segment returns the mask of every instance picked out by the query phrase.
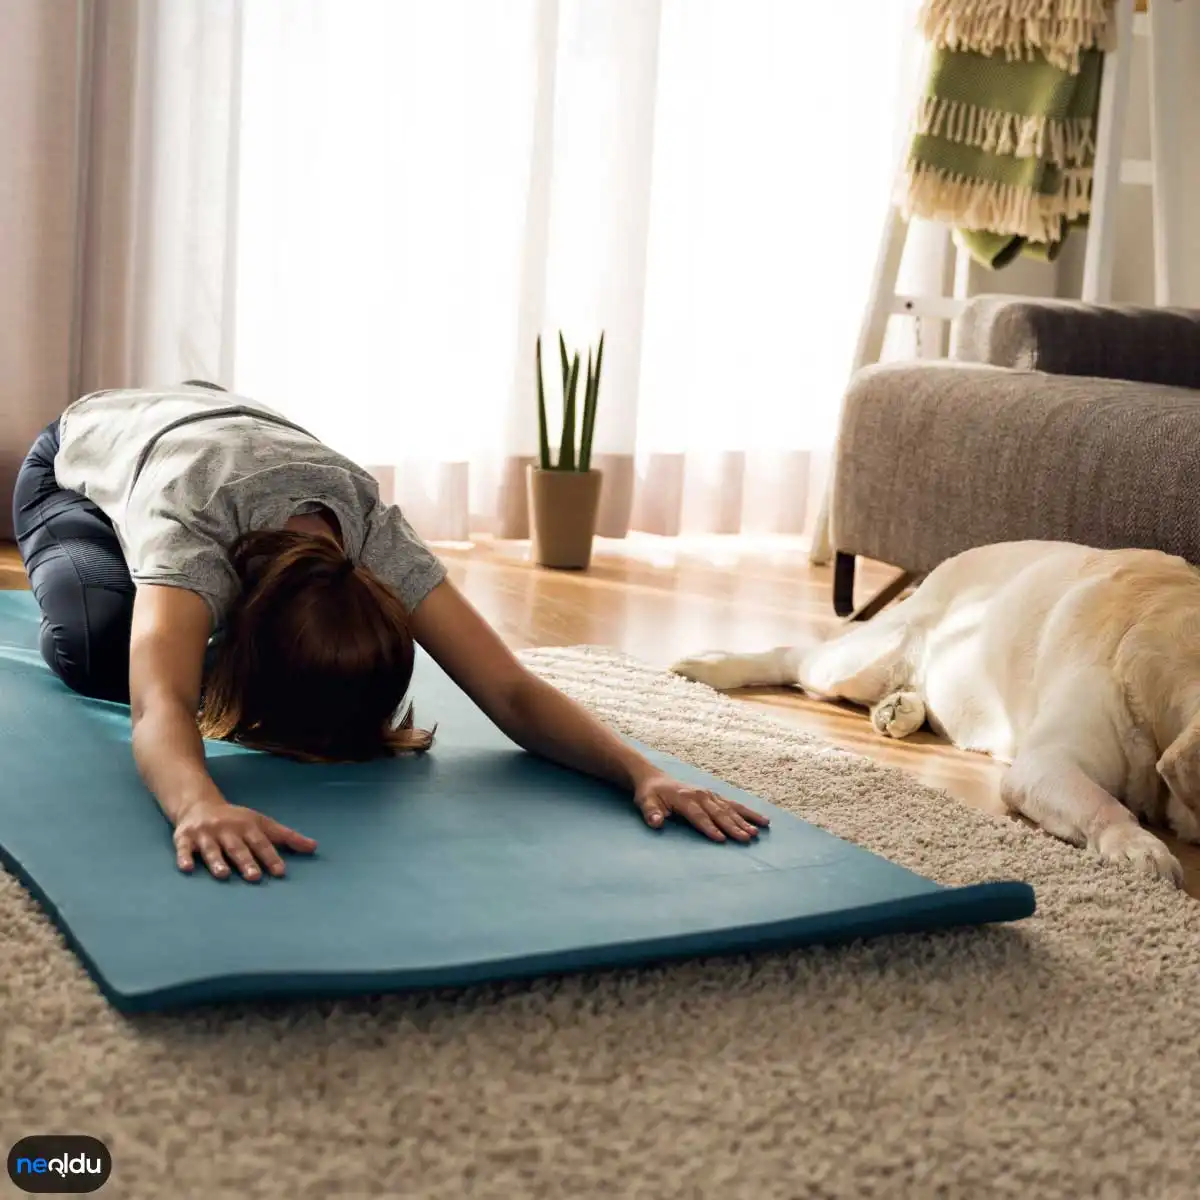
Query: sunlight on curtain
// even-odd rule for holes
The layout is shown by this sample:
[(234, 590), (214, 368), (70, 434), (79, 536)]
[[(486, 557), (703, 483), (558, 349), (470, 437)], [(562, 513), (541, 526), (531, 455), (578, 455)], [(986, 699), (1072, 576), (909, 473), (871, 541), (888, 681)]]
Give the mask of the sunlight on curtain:
[(907, 0), (847, 0), (835, 5), (757, 0), (245, 0), (237, 215), (236, 387), (275, 405), (375, 471), (427, 538), (466, 538), (472, 531), (524, 536), (520, 474), (536, 447), (532, 338), (543, 330), (549, 401), (558, 402), (557, 329), (581, 347), (608, 333), (595, 449), (606, 476), (602, 533), (801, 529), (811, 517), (821, 458), (832, 440), (894, 163), (902, 44), (912, 9)]
[(656, 511), (654, 477), (674, 456), (687, 455), (670, 474), (682, 483), (675, 516), (682, 529), (801, 531), (812, 517), (809, 493), (833, 440), (896, 158), (896, 108), (909, 6), (892, 0), (853, 0), (838, 4), (663, 0), (647, 310), (637, 440), (648, 494), (644, 508)]
[(433, 461), (470, 460), (494, 445), (503, 423), (504, 386), (510, 372), (532, 114), (532, 3), (509, 0), (504, 4), (408, 3), (380, 0), (249, 0), (246, 9), (241, 176), (238, 387), (277, 401), (348, 454), (376, 464), (413, 456)]

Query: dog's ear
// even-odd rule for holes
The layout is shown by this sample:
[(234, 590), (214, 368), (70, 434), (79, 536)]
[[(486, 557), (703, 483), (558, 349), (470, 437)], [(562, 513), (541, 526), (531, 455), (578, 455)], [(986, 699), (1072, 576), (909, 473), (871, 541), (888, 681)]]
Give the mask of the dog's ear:
[(1157, 770), (1173, 794), (1182, 801), (1200, 802), (1200, 714), (1193, 719), (1167, 748), (1158, 761)]

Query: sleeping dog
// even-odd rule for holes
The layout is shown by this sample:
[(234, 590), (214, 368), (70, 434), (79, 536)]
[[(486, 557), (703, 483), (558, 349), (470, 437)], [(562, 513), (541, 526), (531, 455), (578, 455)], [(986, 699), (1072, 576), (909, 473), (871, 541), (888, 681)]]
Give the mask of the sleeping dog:
[(926, 723), (961, 749), (987, 753), (1010, 764), (1000, 786), (1005, 803), (1055, 836), (1180, 884), (1183, 870), (1165, 845), (1138, 821), (1168, 826), (1183, 840), (1200, 843), (1200, 572), (1181, 559), (1150, 550), (1098, 550), (1067, 543), (1030, 541), (992, 545), (967, 551), (938, 566), (909, 597), (880, 615), (825, 642), (744, 655), (710, 652), (677, 662), (672, 671), (722, 690), (758, 685), (793, 685), (817, 697), (869, 705), (873, 726), (883, 735), (901, 739)]

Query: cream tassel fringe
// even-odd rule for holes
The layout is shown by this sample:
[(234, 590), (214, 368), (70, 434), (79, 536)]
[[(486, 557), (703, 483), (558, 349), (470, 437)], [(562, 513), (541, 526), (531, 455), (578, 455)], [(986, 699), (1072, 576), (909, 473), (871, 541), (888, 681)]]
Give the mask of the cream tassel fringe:
[(1073, 74), (1078, 72), (1081, 52), (1093, 48), (1112, 50), (1115, 40), (1115, 23), (1112, 12), (1112, 0), (923, 0), (918, 19), (924, 37), (937, 48), (972, 51), (987, 55), (1003, 52), (1008, 60), (1031, 58), (1039, 50), (1052, 65)]
[(993, 109), (987, 109), (935, 96), (925, 96), (919, 103), (914, 124), (915, 132), (971, 146), (995, 154), (1045, 160), (1059, 167), (1081, 165), (1095, 157), (1094, 124), (1091, 118), (1054, 119), (1042, 116), (1034, 117)]
[(1092, 168), (1069, 168), (1064, 170), (1062, 187), (1057, 195), (1049, 196), (1024, 188), (973, 179), (922, 165), (912, 166), (907, 177), (907, 188), (900, 201), (907, 215), (943, 222), (964, 229), (985, 229), (996, 233), (1024, 237), (1035, 242), (1052, 243), (1062, 239), (1064, 221), (1086, 215), (1089, 211)]

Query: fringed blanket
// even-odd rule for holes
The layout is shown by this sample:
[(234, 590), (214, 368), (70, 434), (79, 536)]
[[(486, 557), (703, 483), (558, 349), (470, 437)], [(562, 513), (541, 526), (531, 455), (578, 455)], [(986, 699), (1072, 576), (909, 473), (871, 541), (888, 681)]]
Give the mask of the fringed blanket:
[(1071, 225), (1085, 223), (1089, 210), (1103, 51), (1110, 47), (1115, 27), (1110, 0), (925, 0), (920, 13), (921, 28), (932, 47), (928, 80), (917, 111), (907, 173), (906, 207), (909, 214), (952, 224), (974, 257), (992, 267), (1003, 266), (1021, 252), (1054, 258)]

